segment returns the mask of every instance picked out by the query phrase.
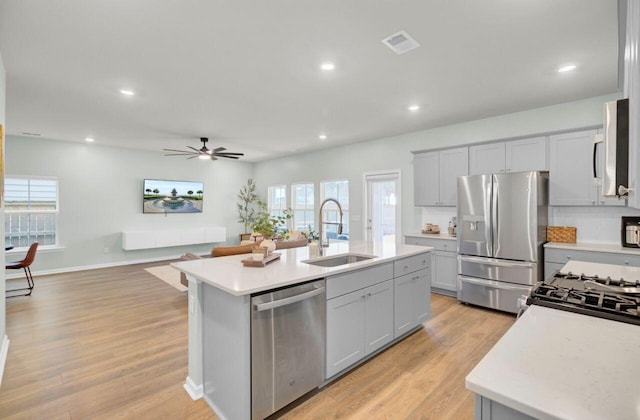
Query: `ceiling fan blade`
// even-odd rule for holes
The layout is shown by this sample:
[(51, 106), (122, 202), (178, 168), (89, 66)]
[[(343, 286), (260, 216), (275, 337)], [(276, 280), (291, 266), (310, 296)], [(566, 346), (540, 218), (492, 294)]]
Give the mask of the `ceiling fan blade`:
[(194, 156), (188, 157), (187, 160), (197, 158), (200, 156), (195, 155)]
[(226, 150), (226, 148), (222, 147), (218, 147), (214, 149), (211, 151), (214, 153), (216, 153)]
[(185, 150), (169, 149), (163, 149), (164, 151), (175, 152), (188, 153), (192, 153), (192, 152)]
[(201, 150), (199, 149), (197, 149), (191, 146), (187, 146), (188, 148), (193, 150), (194, 151), (198, 153), (200, 153)]
[(228, 152), (224, 152), (222, 153), (214, 153), (215, 156), (244, 156), (244, 153), (238, 153)]
[(216, 157), (212, 155), (210, 158), (212, 160), (218, 160)]
[(235, 156), (218, 155), (216, 155), (216, 156), (224, 158), (235, 159), (239, 159), (239, 157)]
[(192, 153), (171, 153), (169, 154), (165, 154), (165, 156), (189, 156), (194, 154)]

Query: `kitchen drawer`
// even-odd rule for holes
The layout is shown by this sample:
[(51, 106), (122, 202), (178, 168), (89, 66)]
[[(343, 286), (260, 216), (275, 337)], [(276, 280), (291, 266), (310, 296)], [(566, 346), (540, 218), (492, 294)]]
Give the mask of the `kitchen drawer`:
[(339, 296), (391, 279), (394, 277), (394, 267), (392, 262), (382, 264), (360, 270), (334, 276), (327, 277), (326, 284), (326, 299), (330, 299)]
[(582, 261), (608, 264), (621, 265), (640, 266), (640, 255), (627, 254), (621, 253), (597, 252), (592, 251), (574, 250), (555, 248), (545, 248), (545, 263), (553, 263), (564, 264), (570, 261)]
[(455, 239), (438, 239), (415, 237), (405, 236), (405, 243), (411, 245), (427, 246), (432, 247), (439, 251), (457, 252), (457, 244)]
[(424, 253), (394, 261), (394, 269), (393, 267), (394, 277), (401, 276), (410, 273), (423, 269), (429, 268), (431, 264), (431, 253)]

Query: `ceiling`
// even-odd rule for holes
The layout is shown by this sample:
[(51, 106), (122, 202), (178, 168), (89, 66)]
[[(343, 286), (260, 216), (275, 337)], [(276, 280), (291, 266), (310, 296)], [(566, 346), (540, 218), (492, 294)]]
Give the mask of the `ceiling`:
[[(610, 0), (405, 0), (401, 1), (287, 0), (254, 1), (238, 0), (131, 0), (1, 0), (0, 5), (0, 47), (7, 74), (6, 128), (9, 135), (37, 134), (44, 138), (82, 142), (87, 137), (95, 137), (95, 144), (154, 150), (200, 146), (199, 136), (210, 137), (209, 147), (223, 146), (234, 152), (244, 152), (247, 162), (401, 134), (605, 94), (618, 91), (618, 47), (617, 2)], [(401, 30), (406, 30), (421, 46), (399, 56), (380, 41)], [(559, 74), (556, 69), (572, 62), (577, 70)], [(335, 71), (321, 71), (320, 64), (329, 61), (335, 63)], [(136, 93), (128, 98), (118, 91), (124, 87)], [(407, 110), (413, 103), (422, 107), (415, 113)]]

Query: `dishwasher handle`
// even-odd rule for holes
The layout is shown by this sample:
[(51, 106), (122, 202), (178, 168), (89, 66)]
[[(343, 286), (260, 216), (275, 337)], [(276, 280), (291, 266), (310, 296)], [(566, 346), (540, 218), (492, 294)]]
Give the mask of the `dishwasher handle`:
[(300, 294), (274, 301), (262, 303), (254, 305), (254, 310), (259, 312), (284, 306), (298, 302), (324, 293), (325, 289), (324, 287), (320, 287), (310, 291)]

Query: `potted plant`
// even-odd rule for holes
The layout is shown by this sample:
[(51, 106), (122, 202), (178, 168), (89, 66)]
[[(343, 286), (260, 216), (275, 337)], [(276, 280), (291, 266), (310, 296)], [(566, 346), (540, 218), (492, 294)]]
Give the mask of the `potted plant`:
[(256, 188), (255, 182), (250, 177), (245, 185), (242, 187), (237, 195), (238, 201), (237, 205), (239, 217), (238, 221), (244, 225), (244, 234), (241, 234), (241, 240), (244, 235), (250, 235), (249, 229), (255, 221), (256, 217), (255, 206), (256, 200), (259, 198), (255, 192)]
[(266, 240), (272, 239), (278, 237), (285, 239), (287, 239), (289, 235), (286, 225), (287, 221), (293, 217), (291, 208), (283, 210), (282, 215), (275, 216), (269, 213), (266, 203), (258, 199), (257, 204), (259, 210), (255, 214), (254, 224), (252, 228), (253, 232), (261, 234), (264, 238)]

